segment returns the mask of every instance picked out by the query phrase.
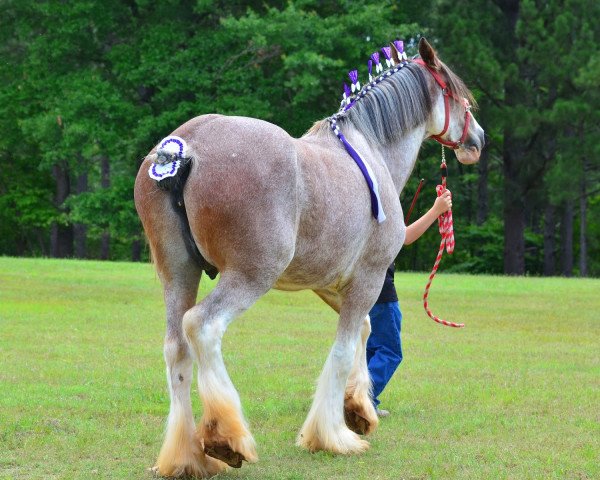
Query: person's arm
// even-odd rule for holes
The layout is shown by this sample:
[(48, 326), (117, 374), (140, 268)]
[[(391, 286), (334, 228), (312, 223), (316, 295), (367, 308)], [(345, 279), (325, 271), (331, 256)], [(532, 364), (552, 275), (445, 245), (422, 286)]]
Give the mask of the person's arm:
[(406, 236), (404, 244), (407, 245), (412, 243), (422, 236), (422, 235), (440, 215), (449, 210), (452, 206), (451, 192), (447, 189), (441, 196), (437, 197), (432, 207), (420, 218), (406, 228)]

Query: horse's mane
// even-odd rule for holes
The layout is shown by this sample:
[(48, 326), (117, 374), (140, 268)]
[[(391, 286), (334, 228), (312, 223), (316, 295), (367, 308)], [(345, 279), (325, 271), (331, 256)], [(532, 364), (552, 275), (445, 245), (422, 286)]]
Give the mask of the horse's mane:
[(449, 90), (458, 98), (466, 98), (473, 109), (477, 109), (477, 103), (472, 93), (460, 77), (453, 72), (447, 65), (438, 59), (439, 65), (439, 69), (446, 81)]
[[(408, 131), (420, 124), (425, 122), (431, 111), (432, 105), (427, 73), (415, 63), (408, 63), (399, 71), (386, 79), (370, 90), (368, 94), (359, 100), (344, 114), (337, 118), (338, 126), (343, 130), (345, 124), (350, 124), (364, 135), (369, 143), (389, 144), (398, 140)], [(464, 97), (468, 99), (471, 104), (476, 105), (473, 96), (462, 80), (440, 60), (439, 69), (446, 80), (449, 89), (459, 98)], [(307, 135), (319, 135), (327, 131), (331, 131), (328, 119), (324, 119), (317, 122), (308, 130)]]

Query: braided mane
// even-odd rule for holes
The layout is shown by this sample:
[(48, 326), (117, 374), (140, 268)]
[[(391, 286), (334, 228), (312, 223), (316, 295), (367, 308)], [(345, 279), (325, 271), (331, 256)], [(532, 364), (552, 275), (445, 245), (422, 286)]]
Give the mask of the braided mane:
[[(425, 121), (431, 112), (432, 104), (428, 84), (427, 73), (415, 63), (409, 62), (403, 64), (400, 70), (379, 83), (369, 90), (367, 94), (355, 100), (353, 104), (342, 113), (337, 113), (337, 124), (343, 131), (344, 125), (350, 124), (364, 135), (369, 143), (385, 145), (395, 142), (407, 132)], [(458, 97), (465, 97), (472, 106), (476, 105), (473, 95), (462, 80), (443, 62), (439, 61), (439, 70), (444, 77), (450, 90)], [(329, 118), (317, 121), (306, 133), (318, 135), (330, 131)]]

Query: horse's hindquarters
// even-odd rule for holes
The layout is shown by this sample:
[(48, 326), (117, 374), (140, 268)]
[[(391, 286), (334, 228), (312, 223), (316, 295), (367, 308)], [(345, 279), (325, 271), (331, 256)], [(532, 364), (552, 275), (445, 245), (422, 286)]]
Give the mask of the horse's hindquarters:
[(192, 234), (203, 256), (222, 272), (226, 270), (242, 271), (251, 278), (271, 277), (273, 282), (285, 268), (293, 256), (295, 241), (295, 226), (298, 213), (296, 180), (297, 175), (293, 152), (267, 151), (242, 148), (235, 144), (228, 149), (223, 147), (220, 141), (212, 141), (204, 146), (203, 153), (195, 159), (185, 190), (184, 198)]

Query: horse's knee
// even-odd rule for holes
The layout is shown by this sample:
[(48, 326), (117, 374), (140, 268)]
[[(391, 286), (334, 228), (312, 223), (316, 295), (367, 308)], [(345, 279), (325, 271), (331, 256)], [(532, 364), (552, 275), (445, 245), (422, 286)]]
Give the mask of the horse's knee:
[(336, 372), (339, 377), (346, 377), (349, 373), (354, 359), (356, 348), (356, 342), (336, 342), (331, 351), (331, 357), (337, 366)]

